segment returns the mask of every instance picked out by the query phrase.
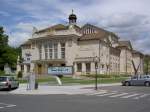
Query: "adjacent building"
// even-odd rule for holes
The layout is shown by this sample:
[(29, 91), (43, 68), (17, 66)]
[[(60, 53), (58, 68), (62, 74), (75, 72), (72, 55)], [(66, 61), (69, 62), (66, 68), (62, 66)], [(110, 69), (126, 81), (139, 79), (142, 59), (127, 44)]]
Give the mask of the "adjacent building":
[(73, 66), (73, 75), (90, 74), (95, 74), (95, 60), (94, 62), (95, 57), (98, 57), (98, 74), (134, 74), (134, 69), (133, 64), (134, 62), (135, 68), (139, 68), (137, 73), (142, 74), (143, 72), (143, 56), (140, 52), (133, 50), (132, 46), (130, 41), (120, 41), (120, 37), (118, 37), (115, 33), (111, 32), (90, 24), (86, 24), (81, 27), (77, 26), (77, 16), (73, 13), (69, 15), (69, 24), (67, 25), (59, 24), (40, 30), (34, 28), (32, 37), (28, 41), (21, 45), (22, 51), (22, 63), (18, 63), (17, 68), (18, 71), (23, 71), (24, 75), (34, 70), (34, 72), (39, 75), (48, 75), (48, 67), (57, 66)]

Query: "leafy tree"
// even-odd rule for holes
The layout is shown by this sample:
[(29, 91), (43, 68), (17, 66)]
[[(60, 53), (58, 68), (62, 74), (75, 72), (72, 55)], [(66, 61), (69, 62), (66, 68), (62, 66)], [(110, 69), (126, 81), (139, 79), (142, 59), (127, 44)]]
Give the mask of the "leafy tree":
[(150, 54), (149, 56), (148, 54), (144, 56), (144, 73), (149, 74), (150, 62)]
[(8, 35), (5, 34), (3, 29), (4, 28), (0, 26), (0, 70), (4, 70), (4, 66), (6, 63), (10, 64), (8, 65), (12, 67), (10, 68), (16, 68), (17, 57), (19, 53), (19, 49), (15, 48), (12, 47), (8, 45)]
[(0, 46), (4, 46), (8, 45), (8, 36), (5, 34), (4, 33), (3, 27), (0, 26)]

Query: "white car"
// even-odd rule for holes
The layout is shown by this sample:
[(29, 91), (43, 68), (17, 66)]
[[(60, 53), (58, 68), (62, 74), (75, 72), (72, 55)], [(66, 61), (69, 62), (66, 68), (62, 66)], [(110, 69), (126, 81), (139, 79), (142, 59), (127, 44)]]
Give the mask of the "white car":
[(18, 88), (19, 86), (19, 82), (12, 76), (0, 76), (0, 89), (6, 89), (10, 90), (14, 88)]

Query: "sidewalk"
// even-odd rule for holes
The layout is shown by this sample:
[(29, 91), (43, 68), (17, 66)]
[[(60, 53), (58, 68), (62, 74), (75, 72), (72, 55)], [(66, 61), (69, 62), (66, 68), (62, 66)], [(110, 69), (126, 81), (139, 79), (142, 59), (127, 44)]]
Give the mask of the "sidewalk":
[[(36, 90), (27, 90), (27, 84), (20, 84), (19, 88), (8, 93), (13, 94), (20, 94), (35, 95), (41, 95), (56, 94), (67, 94), (69, 95), (78, 94), (91, 93), (95, 91), (93, 88), (94, 85), (73, 85), (69, 86), (65, 85), (61, 86), (55, 86), (43, 85), (39, 85), (38, 89)], [(111, 84), (101, 84), (97, 85), (100, 87), (104, 86), (102, 87), (107, 86), (111, 86), (122, 85), (119, 83), (115, 83)]]

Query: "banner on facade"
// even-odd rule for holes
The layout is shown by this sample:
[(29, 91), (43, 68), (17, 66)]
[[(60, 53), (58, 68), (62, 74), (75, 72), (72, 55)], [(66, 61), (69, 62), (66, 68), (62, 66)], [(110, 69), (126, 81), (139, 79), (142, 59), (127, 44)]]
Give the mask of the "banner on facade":
[(48, 74), (53, 75), (72, 75), (73, 73), (73, 67), (72, 66), (69, 66), (65, 67), (48, 67)]

